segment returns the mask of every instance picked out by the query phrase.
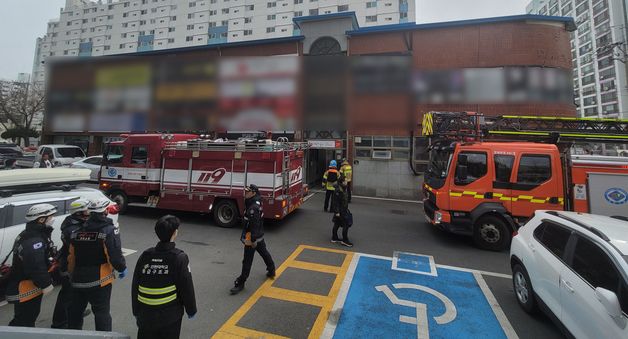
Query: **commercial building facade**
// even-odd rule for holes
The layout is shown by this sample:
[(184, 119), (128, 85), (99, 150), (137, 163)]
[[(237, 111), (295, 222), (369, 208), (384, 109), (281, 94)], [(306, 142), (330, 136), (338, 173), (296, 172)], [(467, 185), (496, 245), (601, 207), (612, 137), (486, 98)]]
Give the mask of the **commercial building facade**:
[(572, 62), (574, 66), (574, 97), (579, 117), (628, 118), (628, 83), (626, 63), (628, 57), (626, 50), (628, 43), (627, 36), (628, 28), (626, 0), (534, 0), (527, 6), (527, 13), (552, 16), (573, 17), (577, 26), (577, 30), (571, 33), (571, 46)]
[[(311, 184), (319, 179), (329, 160), (347, 156), (354, 166), (354, 191), (358, 194), (382, 197), (416, 199), (419, 195), (420, 173), (425, 169), (424, 140), (419, 134), (422, 114), (429, 111), (478, 111), (490, 115), (529, 115), (576, 116), (572, 98), (569, 33), (574, 27), (572, 19), (527, 15), (420, 25), (405, 24), (360, 28), (353, 13), (337, 13), (299, 18), (293, 21), (301, 32), (299, 36), (136, 53), (121, 59), (113, 58), (74, 59), (52, 64), (50, 76), (49, 119), (66, 115), (57, 122), (48, 120), (44, 132), (44, 142), (64, 143), (81, 138), (90, 142), (90, 153), (101, 153), (103, 143), (125, 132), (151, 130), (185, 131), (200, 130), (236, 136), (246, 129), (247, 123), (262, 116), (274, 134), (311, 143), (306, 166), (306, 178)], [(133, 118), (113, 118), (123, 104), (111, 104), (128, 93), (150, 93), (144, 106), (134, 103)], [(208, 73), (194, 77), (195, 87), (188, 87), (179, 80), (186, 68), (199, 66)], [(79, 98), (106, 98), (101, 102), (73, 102), (69, 105), (56, 99), (71, 97), (73, 91), (79, 91)], [(142, 89), (128, 87), (124, 74), (135, 74), (133, 87), (142, 78), (146, 79)], [(557, 79), (563, 79), (569, 88), (559, 88), (550, 99), (542, 95), (556, 89)], [(218, 126), (214, 122), (225, 116), (234, 117), (237, 123)], [(102, 115), (83, 116), (101, 109)], [(298, 116), (297, 123), (291, 123), (290, 116)], [(242, 58), (275, 56), (269, 59)], [(142, 108), (147, 112), (144, 116), (137, 114)], [(112, 119), (118, 125), (105, 126)], [(80, 119), (84, 123), (69, 127)], [(127, 87), (111, 88), (117, 83)], [(184, 105), (175, 100), (186, 100)]]

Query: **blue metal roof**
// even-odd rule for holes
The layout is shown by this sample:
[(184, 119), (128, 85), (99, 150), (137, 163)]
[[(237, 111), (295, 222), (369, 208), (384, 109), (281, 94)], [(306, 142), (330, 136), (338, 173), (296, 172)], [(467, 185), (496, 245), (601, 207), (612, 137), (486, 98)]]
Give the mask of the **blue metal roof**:
[(254, 46), (279, 43), (294, 42), (303, 40), (304, 36), (300, 35), (298, 36), (294, 36), (275, 38), (234, 42), (230, 42), (204, 45), (157, 50), (138, 52), (126, 53), (107, 55), (105, 56), (136, 56), (168, 54), (173, 54), (181, 52), (199, 51), (206, 50), (211, 50), (215, 49), (248, 46)]
[(354, 11), (348, 11), (347, 12), (343, 12), (327, 14), (308, 16), (294, 17), (293, 22), (300, 28), (301, 28), (300, 24), (303, 22), (314, 21), (320, 21), (332, 19), (337, 18), (351, 18), (354, 31), (355, 30), (359, 30), (360, 28)]
[(408, 30), (419, 30), (443, 28), (456, 27), (472, 25), (487, 24), (518, 21), (541, 21), (563, 23), (568, 31), (573, 31), (577, 29), (573, 18), (569, 17), (534, 15), (525, 14), (527, 15), (520, 15), (496, 17), (445, 22), (439, 22), (423, 24), (409, 23), (386, 25), (361, 28), (356, 30), (346, 32), (347, 35), (362, 35), (374, 33), (394, 32)]

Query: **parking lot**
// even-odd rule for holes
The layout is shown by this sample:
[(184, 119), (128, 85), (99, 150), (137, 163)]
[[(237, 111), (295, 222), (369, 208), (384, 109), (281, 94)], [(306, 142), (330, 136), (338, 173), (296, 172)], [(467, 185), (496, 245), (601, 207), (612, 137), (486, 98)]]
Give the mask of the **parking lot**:
[[(483, 251), (474, 247), (471, 239), (446, 234), (424, 223), (421, 203), (355, 198), (350, 206), (354, 216), (354, 224), (349, 235), (355, 246), (350, 249), (331, 242), (331, 215), (322, 211), (323, 194), (314, 194), (303, 206), (282, 222), (267, 222), (265, 239), (278, 267), (275, 280), (266, 280), (264, 263), (257, 256), (244, 292), (234, 296), (228, 294), (241, 267), (242, 247), (239, 239), (240, 229), (224, 229), (214, 226), (209, 215), (173, 212), (183, 221), (177, 245), (189, 254), (199, 312), (193, 320), (183, 320), (182, 338), (272, 337), (313, 338), (317, 337), (354, 338), (372, 337), (401, 338), (489, 337), (494, 338), (560, 338), (557, 327), (544, 315), (529, 316), (518, 307), (511, 284), (508, 254)], [(141, 251), (154, 245), (157, 241), (153, 231), (155, 219), (167, 212), (133, 206), (127, 214), (120, 217), (121, 232), (129, 271), (133, 269)], [(131, 277), (115, 282), (111, 302), (114, 331), (135, 335), (136, 328), (131, 311)], [(37, 327), (49, 327), (57, 291), (44, 299)], [(12, 306), (1, 306), (0, 323), (7, 324), (12, 316)], [(91, 315), (86, 322), (86, 329), (94, 329)]]

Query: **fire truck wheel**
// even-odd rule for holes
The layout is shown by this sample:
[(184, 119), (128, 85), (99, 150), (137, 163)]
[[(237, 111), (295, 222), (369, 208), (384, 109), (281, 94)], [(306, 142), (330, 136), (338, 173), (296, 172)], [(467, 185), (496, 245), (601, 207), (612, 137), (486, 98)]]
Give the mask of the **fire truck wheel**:
[(128, 206), (128, 198), (125, 193), (124, 193), (120, 191), (116, 191), (110, 194), (110, 199), (115, 202), (116, 202), (119, 208), (119, 214), (123, 214), (126, 213)]
[(238, 222), (238, 211), (236, 203), (233, 200), (220, 200), (216, 205), (213, 210), (213, 217), (216, 224), (221, 227), (227, 228), (231, 228), (235, 226)]
[(480, 217), (475, 225), (473, 236), (475, 242), (477, 246), (483, 249), (495, 251), (500, 251), (507, 248), (510, 241), (510, 233), (508, 232), (508, 228), (505, 222), (499, 217), (491, 215)]

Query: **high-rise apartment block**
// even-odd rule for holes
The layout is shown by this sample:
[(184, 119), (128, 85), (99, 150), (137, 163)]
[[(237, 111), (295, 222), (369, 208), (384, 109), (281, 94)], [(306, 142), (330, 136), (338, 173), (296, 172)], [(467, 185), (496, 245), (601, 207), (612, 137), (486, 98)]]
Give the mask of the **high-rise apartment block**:
[(360, 27), (413, 22), (415, 18), (414, 0), (122, 0), (112, 1), (66, 0), (65, 7), (61, 9), (59, 18), (49, 22), (46, 36), (37, 39), (33, 70), (33, 81), (44, 81), (45, 58), (64, 56), (96, 56), (214, 44), (300, 35), (300, 31), (292, 18), (354, 11)]
[(622, 0), (534, 0), (527, 6), (527, 13), (532, 14), (573, 17), (578, 29), (572, 33), (571, 41), (574, 83), (574, 99), (578, 109), (578, 116), (585, 117), (628, 118), (628, 84), (626, 63), (628, 57), (626, 53), (627, 41), (627, 20), (626, 1)]

